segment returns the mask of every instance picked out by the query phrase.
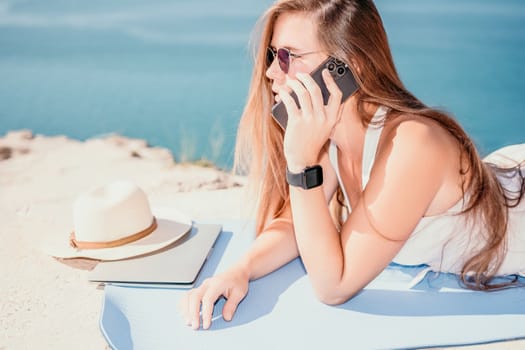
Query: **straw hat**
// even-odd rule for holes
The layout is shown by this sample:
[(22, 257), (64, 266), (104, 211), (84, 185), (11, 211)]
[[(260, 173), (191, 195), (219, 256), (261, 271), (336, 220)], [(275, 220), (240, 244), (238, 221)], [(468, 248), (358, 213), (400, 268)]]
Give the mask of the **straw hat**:
[(44, 250), (52, 256), (63, 258), (89, 258), (103, 260), (119, 260), (153, 252), (172, 244), (191, 230), (192, 221), (176, 210), (172, 209), (156, 210), (152, 212), (146, 195), (143, 190), (133, 183), (128, 181), (118, 181), (92, 190), (79, 196), (74, 204), (73, 227), (72, 231), (57, 235), (54, 240), (45, 242)]

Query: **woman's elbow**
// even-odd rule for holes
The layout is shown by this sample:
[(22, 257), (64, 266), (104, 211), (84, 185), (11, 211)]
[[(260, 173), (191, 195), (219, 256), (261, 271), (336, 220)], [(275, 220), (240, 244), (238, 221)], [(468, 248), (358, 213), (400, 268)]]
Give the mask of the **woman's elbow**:
[(358, 291), (348, 292), (341, 292), (327, 291), (325, 292), (317, 292), (317, 296), (320, 301), (325, 304), (333, 306), (340, 305), (346, 302), (354, 296), (357, 292)]

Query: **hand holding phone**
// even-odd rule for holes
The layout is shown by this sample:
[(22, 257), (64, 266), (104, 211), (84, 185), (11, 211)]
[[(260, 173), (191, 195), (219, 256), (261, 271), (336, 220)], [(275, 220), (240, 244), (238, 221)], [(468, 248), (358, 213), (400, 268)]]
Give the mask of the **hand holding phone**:
[[(319, 86), (323, 97), (323, 104), (326, 105), (328, 101), (330, 94), (322, 77), (322, 71), (326, 68), (332, 76), (342, 93), (342, 98), (341, 102), (343, 102), (357, 90), (358, 86), (352, 73), (347, 65), (343, 62), (333, 57), (330, 57), (319, 65), (311, 74), (312, 77)], [(285, 130), (288, 122), (288, 115), (284, 103), (281, 101), (272, 107), (272, 115), (281, 127)], [(301, 107), (296, 94), (292, 91), (291, 96), (295, 101), (299, 109)]]

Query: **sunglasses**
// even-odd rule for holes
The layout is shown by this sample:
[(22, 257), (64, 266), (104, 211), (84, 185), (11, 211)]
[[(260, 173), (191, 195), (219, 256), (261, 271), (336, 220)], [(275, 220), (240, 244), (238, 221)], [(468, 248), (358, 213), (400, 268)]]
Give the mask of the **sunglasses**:
[(318, 53), (318, 51), (316, 51), (299, 54), (292, 53), (289, 49), (285, 48), (280, 48), (276, 49), (269, 47), (267, 49), (266, 63), (268, 68), (270, 67), (276, 57), (277, 57), (280, 69), (286, 74), (288, 73), (290, 66), (292, 58), (300, 58), (304, 56), (309, 54)]

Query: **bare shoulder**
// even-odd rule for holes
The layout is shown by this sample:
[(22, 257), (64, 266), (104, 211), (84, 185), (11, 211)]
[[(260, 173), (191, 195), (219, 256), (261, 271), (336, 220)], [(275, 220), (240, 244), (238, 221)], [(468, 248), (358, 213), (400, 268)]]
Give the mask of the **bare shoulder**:
[(460, 167), (460, 149), (457, 141), (444, 127), (434, 120), (418, 116), (404, 115), (391, 122), (386, 124), (377, 152), (378, 168), (383, 168), (386, 174), (397, 174), (404, 177), (411, 178), (410, 183), (419, 182), (427, 188), (437, 190), (444, 188), (450, 188), (459, 182)]
[(442, 161), (447, 162), (453, 157), (459, 156), (459, 149), (457, 143), (452, 135), (444, 129), (444, 127), (437, 122), (428, 118), (411, 115), (403, 115), (386, 124), (378, 151), (380, 152), (391, 152), (395, 148), (400, 152), (417, 156), (414, 160), (428, 157), (432, 157), (432, 161)]
[[(449, 204), (444, 202), (442, 192), (449, 182), (455, 182), (455, 177), (449, 174), (457, 173), (457, 165), (459, 158), (456, 154), (457, 147), (452, 136), (436, 122), (415, 116), (403, 116), (386, 124), (383, 132), (368, 185), (365, 189), (366, 197), (366, 206), (370, 217), (378, 231), (389, 232), (389, 237), (395, 239), (406, 239), (420, 219), (432, 211), (437, 204), (440, 209)], [(445, 194), (447, 199), (452, 194), (447, 190)]]
[(386, 123), (384, 131), (386, 137), (397, 138), (409, 141), (420, 141), (421, 139), (425, 139), (430, 142), (437, 142), (445, 140), (452, 136), (444, 129), (444, 127), (437, 122), (428, 118), (412, 115), (402, 115), (391, 121)]

